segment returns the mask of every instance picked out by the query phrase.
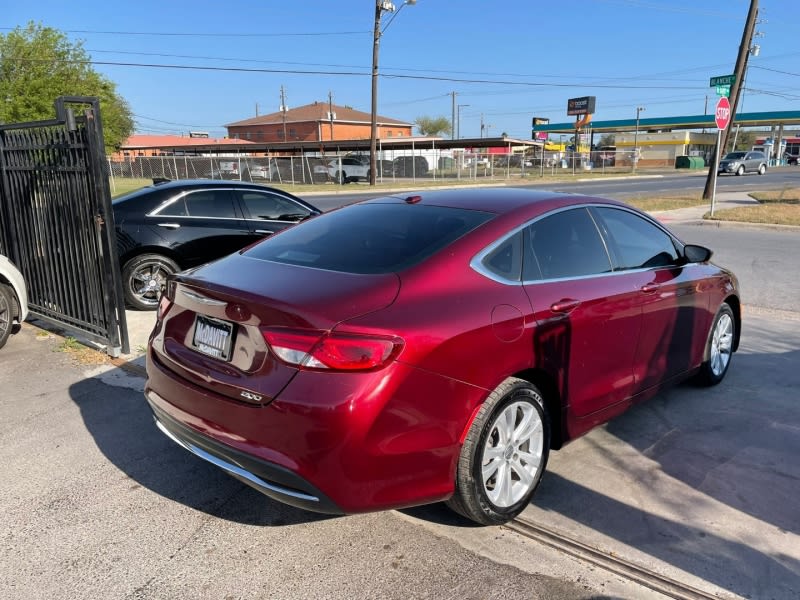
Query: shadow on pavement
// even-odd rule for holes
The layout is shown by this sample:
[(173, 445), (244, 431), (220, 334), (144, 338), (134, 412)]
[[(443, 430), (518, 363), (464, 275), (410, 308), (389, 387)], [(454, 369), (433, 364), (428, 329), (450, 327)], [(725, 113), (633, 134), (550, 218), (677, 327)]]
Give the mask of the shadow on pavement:
[(332, 517), (302, 510), (274, 501), (227, 475), (218, 468), (192, 455), (167, 438), (156, 428), (149, 408), (141, 392), (133, 389), (109, 385), (97, 378), (89, 378), (72, 385), (69, 390), (70, 397), (79, 409), (86, 427), (99, 449), (109, 461), (138, 484), (166, 498), (219, 518), (240, 523), (259, 526), (279, 526), (319, 521)]

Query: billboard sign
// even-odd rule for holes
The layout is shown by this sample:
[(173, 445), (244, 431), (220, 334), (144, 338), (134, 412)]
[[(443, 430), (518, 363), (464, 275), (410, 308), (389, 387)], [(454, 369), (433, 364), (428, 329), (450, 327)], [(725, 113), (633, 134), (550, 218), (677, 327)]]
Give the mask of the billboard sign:
[(577, 115), (594, 114), (595, 110), (596, 97), (592, 96), (586, 96), (588, 97), (573, 98), (568, 100), (567, 115)]

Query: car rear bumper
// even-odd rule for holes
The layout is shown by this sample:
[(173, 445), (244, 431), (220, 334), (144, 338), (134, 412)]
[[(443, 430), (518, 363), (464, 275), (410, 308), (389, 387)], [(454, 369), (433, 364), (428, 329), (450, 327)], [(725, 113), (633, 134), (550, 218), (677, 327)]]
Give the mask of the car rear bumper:
[(160, 407), (166, 401), (151, 390), (146, 390), (146, 397), (153, 412), (155, 423), (164, 434), (186, 450), (211, 463), (266, 495), (283, 503), (311, 511), (332, 514), (344, 514), (342, 510), (319, 490), (293, 472), (278, 465), (253, 457), (214, 440), (184, 425), (172, 417)]
[[(144, 391), (160, 429), (180, 445), (276, 500), (312, 511), (339, 514), (399, 508), (444, 500), (452, 494), (462, 434), (475, 406), (484, 399), (486, 390), (396, 362), (381, 371), (345, 375), (301, 371), (269, 404), (257, 405), (240, 402), (188, 382), (165, 366), (151, 346), (147, 362), (148, 380)], [(454, 395), (459, 402), (439, 401)]]

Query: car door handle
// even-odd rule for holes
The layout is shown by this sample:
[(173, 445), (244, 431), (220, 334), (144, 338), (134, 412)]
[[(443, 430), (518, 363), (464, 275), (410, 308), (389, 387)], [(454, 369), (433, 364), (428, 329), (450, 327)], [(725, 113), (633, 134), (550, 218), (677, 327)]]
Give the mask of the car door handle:
[(648, 283), (641, 287), (640, 291), (646, 294), (652, 294), (658, 291), (661, 285), (654, 283)]
[(270, 235), (274, 233), (274, 231), (272, 230), (268, 230), (258, 229), (254, 231), (256, 232), (254, 233), (266, 235)]
[(566, 298), (567, 299), (562, 299), (552, 304), (550, 308), (552, 312), (561, 313), (568, 313), (572, 311), (582, 303), (579, 300)]
[(176, 230), (174, 229), (178, 229), (182, 226), (178, 223), (158, 223), (157, 225), (164, 228)]

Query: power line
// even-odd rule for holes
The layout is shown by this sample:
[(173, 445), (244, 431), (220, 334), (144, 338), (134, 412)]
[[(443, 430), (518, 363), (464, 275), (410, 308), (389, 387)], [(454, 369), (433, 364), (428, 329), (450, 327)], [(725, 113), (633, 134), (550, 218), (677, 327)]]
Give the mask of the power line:
[[(137, 67), (144, 68), (226, 72), (261, 73), (272, 73), (306, 75), (352, 76), (365, 76), (365, 73), (349, 71), (332, 71), (276, 69), (238, 67), (225, 67), (213, 66), (142, 63), (111, 61), (96, 61), (58, 60), (13, 58), (8, 59), (20, 62), (59, 63), (91, 65)], [(541, 88), (546, 87), (568, 88), (575, 87), (584, 87), (588, 84), (583, 82), (563, 83), (528, 82), (522, 81), (475, 79), (414, 75), (392, 74), (384, 73), (380, 76), (389, 79), (399, 79), (463, 83), (503, 85)], [(695, 90), (696, 86), (624, 85), (615, 85), (592, 83), (592, 87), (608, 89), (648, 89)]]
[[(253, 33), (185, 32), (156, 32), (122, 31), (82, 30), (61, 30), (66, 33), (79, 34), (93, 34), (108, 35), (172, 37), (222, 37), (245, 38), (276, 37), (312, 37), (331, 36), (364, 35), (370, 34), (369, 31), (316, 32)], [(0, 27), (0, 30), (12, 31), (17, 28), (4, 27)]]

